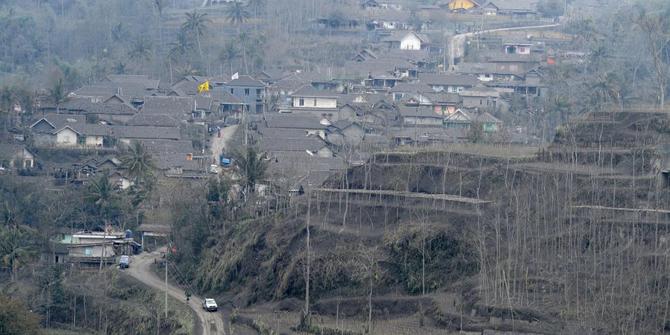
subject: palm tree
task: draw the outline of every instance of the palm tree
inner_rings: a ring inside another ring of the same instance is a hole
[[[141,62],[145,61],[150,59],[152,52],[151,47],[151,42],[147,39],[143,37],[138,37],[133,43],[129,52],[129,57],[134,60]]]
[[[242,56],[245,73],[249,73],[247,59],[247,44],[250,40],[249,34],[246,33],[248,32],[240,32],[238,35],[238,42],[242,47]]]
[[[235,59],[239,57],[240,53],[236,44],[232,41],[228,41],[219,54],[219,60],[223,63],[229,64],[230,70],[230,75],[234,74],[233,73],[233,63]]]
[[[179,78],[182,78],[188,76],[196,76],[201,75],[200,71],[194,68],[189,64],[187,64],[182,67],[178,69],[177,70],[177,74]]]
[[[84,199],[89,206],[91,213],[96,219],[107,223],[118,214],[118,197],[115,191],[115,187],[110,180],[108,174],[102,174],[96,179],[92,180],[88,187],[87,192],[84,197]]]
[[[200,38],[204,34],[207,29],[207,24],[211,22],[207,17],[207,13],[199,13],[195,10],[191,13],[186,13],[186,21],[182,25],[182,29],[187,32],[191,34],[196,38],[198,48],[200,57],[202,57],[202,52]]]
[[[254,30],[257,31],[257,26],[258,20],[264,11],[266,4],[266,0],[248,0],[247,5],[247,7],[251,9],[253,13],[253,17],[256,19],[254,23]]]
[[[240,31],[240,25],[246,22],[250,18],[250,14],[240,1],[235,1],[227,8],[226,12],[226,16],[229,22],[233,24],[237,25],[238,35]]]
[[[11,277],[12,282],[16,280],[16,273],[21,266],[29,260],[35,257],[35,247],[31,237],[33,232],[27,227],[12,223],[12,227],[0,229],[0,257],[2,264],[10,269]]]
[[[268,1],[264,0],[248,0],[247,5],[247,7],[251,8],[253,10],[254,16],[255,18],[259,18],[260,15],[263,11]]]
[[[245,194],[248,192],[253,192],[256,184],[260,180],[266,175],[267,164],[260,156],[254,147],[249,146],[245,153],[238,153],[235,162],[244,181]]]
[[[126,72],[127,66],[125,62],[119,61],[113,66],[112,70],[113,70],[115,74],[125,74]]]
[[[162,53],[164,45],[163,42],[162,19],[163,12],[165,8],[167,0],[153,0],[154,4],[158,13],[157,21],[158,25],[159,35],[159,44],[160,44],[159,48]]]
[[[127,170],[128,174],[133,178],[136,185],[140,184],[142,182],[147,182],[153,174],[155,167],[151,154],[146,149],[140,142],[133,141],[121,158],[123,168]]]
[[[173,62],[178,60],[189,52],[193,46],[191,40],[187,34],[182,30],[180,30],[177,35],[177,38],[175,42],[170,43],[170,49],[168,52],[168,61],[170,73],[170,78],[171,84],[173,81]]]
[[[56,112],[59,113],[59,109],[60,105],[61,104],[65,101],[67,97],[64,86],[63,80],[64,79],[60,78],[54,83],[54,86],[50,89],[49,94],[50,98],[52,99],[56,106]]]

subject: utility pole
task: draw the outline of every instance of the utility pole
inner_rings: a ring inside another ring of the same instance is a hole
[[[310,283],[310,228],[311,206],[311,187],[308,185],[309,188],[307,192],[307,206],[308,204],[306,223],[306,266],[306,276],[305,309],[305,320],[309,325],[310,310],[309,312],[310,303],[309,299]]]
[[[164,295],[165,303],[165,317],[167,321],[168,313],[168,254],[166,251],[165,258],[165,297]],[[168,251],[169,253],[169,248]]]

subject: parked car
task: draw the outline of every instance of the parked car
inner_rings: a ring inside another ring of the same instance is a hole
[[[127,255],[122,255],[120,258],[119,263],[119,267],[120,269],[124,269],[129,267],[130,259],[131,258]]]
[[[205,298],[203,302],[203,309],[210,312],[214,312],[218,310],[218,307],[214,299],[209,298]]]

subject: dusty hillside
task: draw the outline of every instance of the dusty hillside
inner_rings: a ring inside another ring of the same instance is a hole
[[[528,157],[501,146],[494,155],[476,149],[378,154],[367,165],[350,169],[345,175],[333,176],[327,184],[311,193],[311,284],[312,308],[327,325],[329,318],[350,318],[364,324],[368,310],[368,295],[372,287],[372,314],[380,330],[387,324],[418,321],[430,330],[479,330],[492,328],[549,333],[617,332],[632,333],[660,333],[666,326],[668,223],[668,189],[659,175],[666,163],[662,144],[667,142],[667,116],[658,114],[620,113],[605,121],[593,116],[565,125],[553,144]],[[271,301],[274,309],[298,313],[304,304],[296,300],[304,297],[306,198],[299,207],[270,219],[240,222],[215,238],[219,241],[200,265],[198,284],[202,289],[214,292],[230,291],[248,299],[236,301],[241,306],[259,306]]]

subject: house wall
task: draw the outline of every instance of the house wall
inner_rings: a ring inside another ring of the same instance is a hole
[[[481,73],[483,74],[478,74],[477,79],[483,82],[488,82],[493,80],[494,78],[495,77],[491,74],[485,73]]]
[[[459,93],[467,88],[464,86],[459,86],[447,85],[449,86],[443,85],[430,85],[432,89],[436,92],[441,92],[445,91],[451,93]]]
[[[103,146],[103,136],[86,136],[85,141],[85,145],[88,146],[94,146],[99,147]]]
[[[56,145],[59,146],[76,146],[78,143],[78,134],[71,130],[66,128],[66,129],[61,130],[60,132],[56,134]]]
[[[402,39],[400,45],[400,49],[405,50],[421,50],[421,40],[413,34],[409,34],[403,38]]]
[[[499,124],[490,122],[492,123],[487,122],[482,125],[482,128],[484,132],[497,132],[498,130],[498,125]]]
[[[265,88],[261,87],[230,86],[224,86],[223,88],[233,95],[241,100],[251,113],[263,113],[263,102],[265,94]]]
[[[316,108],[333,109],[337,108],[337,98],[324,98],[302,97],[292,97],[292,107],[299,108]],[[300,100],[303,99],[303,105],[300,105]]]
[[[404,117],[404,124],[407,126],[442,126],[443,123],[442,118],[424,117],[413,117],[409,116],[411,117]]]
[[[323,147],[317,151],[317,156],[325,158],[329,158],[333,157],[333,152],[327,147]]]
[[[69,248],[69,253],[67,254],[71,257],[91,257],[93,258],[98,257],[102,257],[104,251],[104,257],[111,257],[115,255],[114,249],[112,245],[104,245],[106,246],[98,245],[92,245],[90,246],[80,245]]]
[[[56,138],[54,135],[42,133],[34,133],[33,136],[33,141],[36,146],[50,146],[55,145]]]
[[[462,97],[464,107],[473,108],[495,108],[496,105],[495,100],[488,97]]]
[[[453,114],[456,110],[457,109],[456,106],[436,105],[434,107],[434,111],[436,114],[447,115]]]
[[[33,168],[34,166],[34,157],[28,150],[24,149],[23,149],[21,153],[21,155],[19,155],[20,165],[24,168]]]

